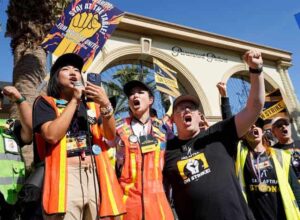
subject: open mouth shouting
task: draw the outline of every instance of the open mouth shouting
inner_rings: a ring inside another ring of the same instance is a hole
[[[281,133],[284,135],[288,135],[288,130],[286,128],[282,128],[284,129],[281,129]]]
[[[192,122],[192,118],[191,114],[188,114],[184,115],[184,116],[183,120],[184,118],[184,123],[186,126],[190,126]]]
[[[257,129],[253,129],[252,134],[255,138],[259,137],[259,131]]]
[[[133,101],[133,105],[134,109],[136,109],[140,108],[140,100],[136,99],[134,100]]]

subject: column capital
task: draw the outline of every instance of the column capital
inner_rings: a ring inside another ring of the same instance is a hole
[[[277,63],[277,67],[280,68],[287,69],[292,66],[292,63],[290,61],[278,60]]]

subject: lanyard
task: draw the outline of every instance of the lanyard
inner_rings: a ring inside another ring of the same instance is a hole
[[[145,123],[143,123],[139,120],[137,118],[133,118],[133,120],[131,120],[130,125],[132,130],[135,136],[136,135],[137,137],[146,136],[148,135],[146,134],[151,134],[152,132],[152,125],[150,117],[149,117]],[[134,125],[133,124],[134,120],[137,125],[142,126],[142,130],[138,130],[133,128]],[[137,133],[138,132],[140,133]]]
[[[261,183],[262,182],[261,177],[260,167],[259,163],[260,157],[266,152],[264,151],[260,153],[259,154],[256,159],[256,166],[255,168],[254,160],[255,160],[253,156],[252,152],[250,153],[251,157],[251,164],[256,177],[259,183]]]

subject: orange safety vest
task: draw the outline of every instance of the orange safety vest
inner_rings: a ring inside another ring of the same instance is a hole
[[[158,142],[154,150],[146,153],[142,153],[138,142],[133,143],[129,141],[130,135],[134,135],[130,125],[132,118],[127,118],[117,123],[117,132],[124,144],[125,158],[122,170],[121,176],[119,180],[124,193],[123,201],[126,205],[127,214],[121,217],[125,220],[158,220],[165,219],[167,220],[174,219],[170,206],[165,194],[162,181],[162,171],[164,163],[164,150],[166,142],[165,134],[160,131],[160,129],[152,124],[152,136],[155,137]]]
[[[40,135],[36,133],[35,138],[40,158],[45,160],[45,172],[43,194],[43,208],[47,214],[65,213],[67,208],[66,205],[67,192],[66,188],[68,179],[67,174],[67,168],[68,170],[67,161],[66,137],[62,138],[59,143],[52,145],[44,141]],[[101,146],[102,152],[98,155],[94,155],[96,164],[97,176],[100,187],[100,192],[98,213],[99,217],[117,216],[125,213],[125,207],[122,201],[122,191],[108,157],[106,144],[102,140],[102,135],[99,128],[97,124],[91,125],[91,130],[93,138],[93,143]],[[57,117],[63,112],[64,108],[60,108],[56,106],[56,99],[48,96],[42,96],[52,107],[55,110]],[[99,107],[93,102],[87,103],[89,109],[95,110],[97,116],[99,116]]]

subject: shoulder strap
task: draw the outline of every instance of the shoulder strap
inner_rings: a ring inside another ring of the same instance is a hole
[[[273,155],[277,157],[276,158],[283,170],[287,179],[289,179],[289,171],[290,167],[291,155],[289,151],[285,150],[283,150],[275,148],[271,148],[270,150]]]
[[[124,118],[126,119],[119,120],[117,123],[116,130],[117,128],[117,134],[121,137],[126,136],[130,136],[132,134],[132,130],[130,125],[131,119],[132,118]]]
[[[246,186],[244,176],[244,167],[246,160],[248,152],[248,149],[245,145],[244,147],[243,141],[239,141],[238,143],[237,150],[237,154],[235,163],[236,173],[239,183],[241,187],[242,192],[245,200],[247,201],[246,192]]]
[[[279,186],[282,199],[283,199],[283,203],[287,220],[300,219],[300,214],[298,206],[293,192],[288,182],[288,178],[287,176],[288,171],[286,167],[287,162],[289,167],[290,162],[285,160],[289,158],[285,156],[286,152],[282,150],[278,149],[271,148],[270,150],[273,160],[275,168]],[[279,156],[281,153],[282,157],[281,164],[277,156]]]

